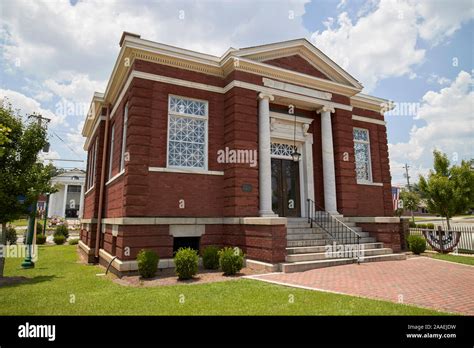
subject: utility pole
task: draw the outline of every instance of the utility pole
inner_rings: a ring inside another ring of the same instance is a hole
[[[36,231],[37,227],[36,223],[37,213],[37,201],[34,201],[31,207],[31,211],[29,213],[28,226],[26,240],[24,243],[27,247],[26,251],[26,255],[25,259],[21,265],[22,268],[26,269],[30,268],[34,268],[35,265],[33,261],[32,254],[32,249],[35,242]],[[28,118],[35,118],[37,121],[39,126],[41,126],[44,119],[46,122],[46,127],[50,120],[49,118],[46,118],[40,115],[33,114],[28,116]],[[42,151],[49,152],[49,142]]]
[[[406,162],[404,167],[405,169],[405,174],[407,181],[407,186],[409,191],[411,191],[410,181],[409,180],[410,178],[408,170],[410,167]]]
[[[409,172],[408,170],[410,167],[406,162],[404,167],[405,169],[405,174],[407,181],[407,183],[408,191],[411,192],[411,188],[409,178],[410,180]],[[414,214],[413,210],[410,210],[413,223],[415,221],[414,218]]]
[[[46,120],[46,124],[50,122],[51,120],[51,119],[44,117],[41,115],[32,114],[27,117],[29,118],[33,118],[37,119],[38,125],[42,126],[42,121],[45,120]]]

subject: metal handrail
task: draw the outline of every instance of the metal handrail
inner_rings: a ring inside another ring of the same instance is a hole
[[[307,199],[307,210],[308,222],[312,228],[314,223],[324,230],[330,237],[332,241],[338,244],[356,244],[360,247],[360,234],[340,220],[335,217],[316,204],[316,202],[311,199]]]

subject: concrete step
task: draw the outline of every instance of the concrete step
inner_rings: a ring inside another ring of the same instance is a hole
[[[342,234],[342,231],[343,229],[339,227],[327,227],[329,228],[325,228],[329,231],[337,231],[335,232],[340,231]],[[357,226],[351,227],[353,226],[347,226],[351,229],[357,232],[362,232],[362,228],[360,227],[355,227]],[[349,231],[348,233],[350,233]]]
[[[376,241],[377,240],[373,237],[364,237],[360,238],[359,242],[362,243],[375,243]]]
[[[282,263],[281,268],[282,272],[287,273],[301,272],[313,269],[349,264],[358,262],[356,258],[345,258],[341,259],[328,259],[311,261],[307,261],[287,263]],[[365,262],[388,261],[406,260],[406,254],[382,254],[384,255],[367,256],[360,259],[361,263]]]
[[[343,237],[349,237],[354,236],[355,238],[355,234],[351,232],[342,232],[336,233],[338,232],[332,234],[336,235],[334,236]],[[356,231],[359,236],[362,237],[368,237],[370,236],[369,232],[357,231]]]
[[[286,250],[288,255],[296,254],[317,253],[325,252],[325,245],[321,246],[314,246],[292,247],[287,247]],[[364,248],[366,250],[379,248],[383,248],[383,243],[379,242],[375,242],[377,243],[369,243],[361,244]]]
[[[323,247],[327,244],[325,240],[288,240],[287,243],[287,247],[291,248],[296,247],[308,247],[321,246]]]
[[[316,233],[325,234],[325,231],[319,228],[287,228],[287,234],[297,234],[312,233]]]
[[[386,261],[406,260],[406,254],[402,253],[398,254],[394,253],[390,254],[380,255],[369,256],[365,256],[361,258],[360,257],[360,262],[367,262]]]
[[[287,240],[326,240],[326,235],[321,233],[295,233],[291,234],[287,234]]]
[[[284,273],[288,273],[301,272],[313,269],[328,267],[340,265],[348,264],[356,262],[356,260],[351,258],[344,259],[328,259],[324,260],[308,261],[288,263],[281,263],[281,271]]]
[[[306,218],[303,219],[293,220],[288,219],[287,222],[287,228],[309,228],[310,226],[310,222],[309,224]]]
[[[286,262],[295,262],[310,261],[328,259],[333,259],[338,258],[338,253],[334,252],[327,255],[326,252],[320,252],[316,253],[312,253],[298,254],[286,255]],[[368,256],[384,255],[393,253],[393,250],[390,248],[383,248],[367,249],[363,248],[362,253],[363,257]]]

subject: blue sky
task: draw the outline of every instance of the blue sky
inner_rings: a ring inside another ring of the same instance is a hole
[[[103,91],[119,50],[118,41],[123,31],[137,32],[144,38],[213,54],[220,55],[230,46],[242,47],[305,37],[364,84],[366,93],[393,100],[399,108],[386,116],[393,183],[404,183],[402,166],[406,162],[411,164],[411,177],[426,173],[432,164],[432,149],[438,148],[446,152],[453,162],[474,157],[473,128],[473,73],[474,11],[471,0],[436,0],[416,2],[411,0],[357,0],[349,1],[323,0],[310,2],[305,0],[279,1],[143,1],[19,1],[5,0],[0,5],[0,97],[5,97],[24,113],[39,112],[52,119],[50,131],[51,152],[43,157],[77,160],[85,160],[80,132],[93,91]],[[84,162],[56,162],[60,167],[84,166]]]

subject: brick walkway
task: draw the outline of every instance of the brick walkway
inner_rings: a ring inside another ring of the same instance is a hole
[[[474,267],[465,265],[431,259],[426,257],[416,257],[403,261],[392,261],[345,265],[287,274],[279,273],[252,276],[252,278],[305,287],[317,290],[322,290],[396,302],[402,299],[403,303],[449,312],[453,312],[474,315]]]

